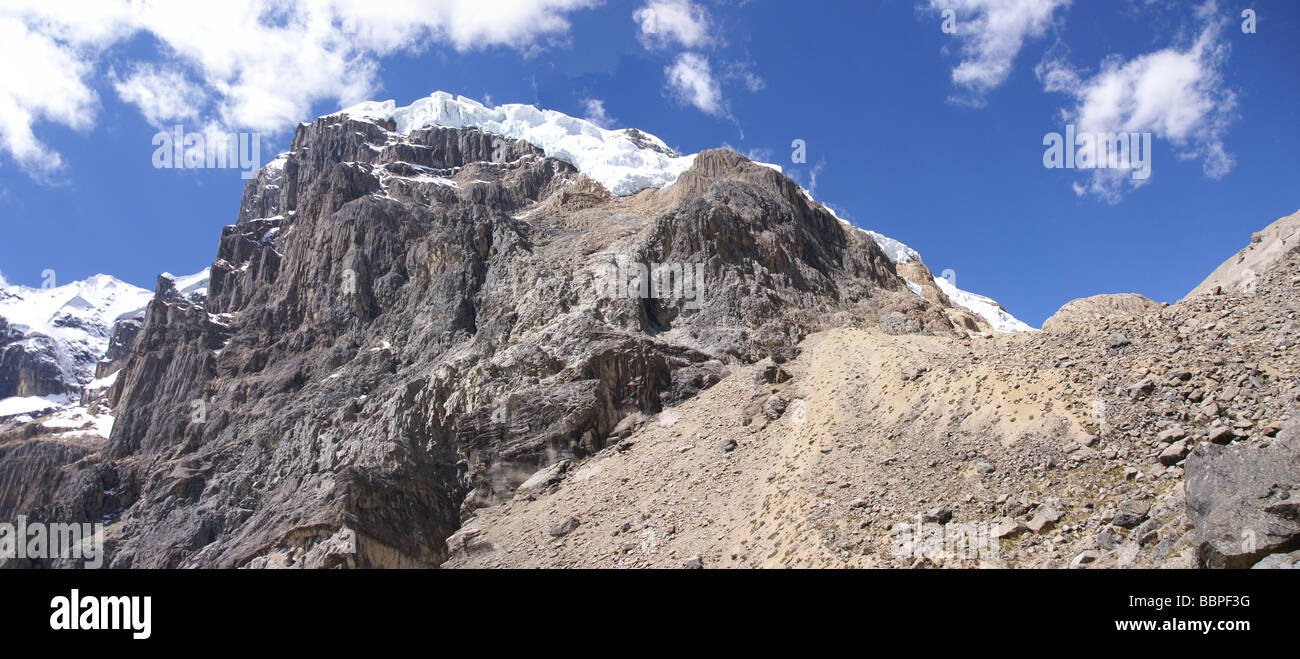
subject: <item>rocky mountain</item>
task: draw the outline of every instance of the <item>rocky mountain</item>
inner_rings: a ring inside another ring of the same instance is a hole
[[[291,147],[245,186],[236,223],[223,229],[204,296],[176,278],[161,277],[139,323],[101,362],[120,369],[99,404],[116,416],[107,439],[67,432],[67,418],[0,423],[0,517],[108,521],[108,561],[115,567],[387,567],[567,565],[913,565],[891,547],[916,512],[929,524],[996,522],[1001,559],[1011,565],[1241,563],[1257,559],[1221,548],[1190,519],[1271,520],[1258,498],[1216,499],[1275,440],[1287,451],[1283,418],[1296,404],[1294,248],[1276,251],[1248,300],[1218,292],[1172,305],[1091,302],[1052,322],[1054,331],[1028,332],[995,303],[938,280],[906,245],[844,224],[778,170],[722,149],[683,156],[640,131],[615,131],[527,106],[489,107],[437,93],[407,108],[368,103],[299,126]],[[1199,444],[1225,445],[1233,461],[1192,494],[1194,460],[1225,466],[1228,460]],[[1291,547],[1285,528],[1263,545],[1270,554]]]

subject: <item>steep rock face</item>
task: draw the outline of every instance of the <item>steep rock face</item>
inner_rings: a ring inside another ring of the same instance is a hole
[[[119,371],[124,365],[141,326],[143,318],[143,312],[138,317],[134,315],[118,319],[114,322],[106,351],[95,367],[95,379],[101,379]]]
[[[428,128],[397,135],[392,123],[334,115],[300,126],[291,149],[246,186],[237,223],[223,230],[205,301],[181,295],[162,277],[109,396],[119,415],[98,463],[66,466],[53,496],[10,504],[3,512],[26,509],[49,515],[56,501],[77,501],[85,518],[110,517],[110,560],[114,566],[426,566],[439,564],[465,509],[503,501],[537,469],[601,449],[622,419],[682,402],[728,375],[730,363],[752,362],[831,324],[879,324],[881,317],[910,319],[908,332],[956,333],[945,315],[906,289],[888,258],[868,236],[843,226],[781,174],[723,150],[702,153],[674,186],[616,198],[584,175],[526,143],[469,129]]]

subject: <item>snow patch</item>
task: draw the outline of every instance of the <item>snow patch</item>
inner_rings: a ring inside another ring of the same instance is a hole
[[[890,259],[894,264],[903,264],[915,261],[921,261],[921,257],[917,252],[901,242],[870,230],[862,230],[876,242]]]
[[[210,278],[210,268],[205,268],[204,270],[190,275],[182,276],[176,276],[169,273],[163,273],[161,276],[171,280],[177,292],[184,297],[189,298],[195,294],[206,297]]]
[[[55,395],[53,396],[29,397],[11,397],[0,400],[0,418],[22,415],[36,415],[58,409],[71,404],[73,397],[68,395]]]
[[[482,131],[529,142],[551,157],[569,163],[619,197],[642,189],[665,187],[693,164],[694,156],[679,156],[657,137],[638,131],[605,129],[585,120],[523,104],[505,104],[491,108],[467,97],[456,97],[444,92],[436,92],[405,107],[397,107],[394,100],[364,102],[334,113],[358,119],[394,121],[397,133],[404,134],[427,127],[478,128]]]
[[[936,277],[934,282],[953,302],[986,320],[994,330],[1007,333],[1036,331],[1035,329],[1011,315],[995,301],[987,297],[960,290],[944,278]]]

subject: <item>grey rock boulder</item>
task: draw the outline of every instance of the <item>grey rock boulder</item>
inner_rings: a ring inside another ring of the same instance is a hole
[[[558,524],[551,527],[548,532],[552,537],[562,537],[568,535],[579,527],[581,523],[576,517],[570,516]]]
[[[1300,422],[1293,417],[1274,440],[1244,445],[1224,446],[1208,443],[1199,444],[1186,461],[1186,514],[1194,526],[1198,563],[1204,567],[1247,568],[1269,554],[1288,551],[1300,544]]]
[[[1142,523],[1146,518],[1150,510],[1150,505],[1146,502],[1130,499],[1121,503],[1112,523],[1116,526],[1123,528],[1132,528]]]

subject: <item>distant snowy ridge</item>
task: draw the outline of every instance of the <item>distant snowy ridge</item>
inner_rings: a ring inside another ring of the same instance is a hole
[[[0,418],[22,414],[33,415],[78,404],[76,391],[102,389],[111,384],[113,375],[99,381],[93,380],[98,362],[108,350],[115,323],[121,320],[141,318],[155,292],[122,281],[111,276],[99,274],[83,280],[46,288],[11,285],[0,278],[0,316],[8,326],[8,336],[0,336],[0,356],[12,351],[22,351],[29,363],[44,363],[56,368],[66,392],[35,396],[6,396],[0,391]],[[209,273],[206,269],[197,274],[179,277],[163,274],[174,282],[177,291],[187,297],[206,294]]]
[[[107,349],[114,321],[147,305],[154,293],[100,273],[84,280],[48,288],[35,288],[18,285],[0,286],[0,314],[9,324],[11,332],[22,334],[22,338],[4,346],[5,350],[19,348],[55,361],[65,383],[75,386],[87,383],[92,379],[97,361]]]
[[[0,317],[8,327],[0,340],[0,363],[4,366],[3,375],[7,380],[0,391],[0,418],[24,415],[31,417],[77,404],[79,391],[91,384],[99,360],[107,351],[115,322],[120,318],[138,313],[152,298],[153,292],[128,284],[110,276],[101,274],[60,286],[36,288],[0,282]],[[17,395],[24,381],[34,381],[40,395]]]
[[[1012,315],[993,299],[959,289],[948,280],[942,277],[934,277],[934,282],[939,288],[952,302],[985,320],[993,330],[1005,333],[1038,331]],[[871,236],[895,264],[900,264],[922,260],[919,254],[905,244],[872,231],[857,229]],[[910,281],[905,280],[910,289],[920,295],[920,287]],[[845,224],[851,226],[848,222],[841,220]]]
[[[608,130],[582,119],[524,104],[505,104],[490,108],[475,100],[439,91],[400,108],[393,100],[363,102],[327,116],[346,115],[354,119],[393,121],[397,133],[404,135],[428,127],[477,128],[485,132],[527,141],[552,157],[569,163],[617,196],[634,193],[647,187],[660,188],[670,185],[693,164],[695,155],[680,156],[658,138],[645,132],[631,129]],[[1002,332],[1033,331],[1032,327],[1014,318],[991,299],[954,288],[946,281],[935,281],[955,303],[983,318],[996,330]],[[868,234],[895,264],[920,260],[920,255],[903,243],[878,233],[858,228],[840,218],[841,223]],[[757,163],[781,171],[781,167],[768,163]],[[819,203],[805,190],[804,194],[815,203]],[[956,294],[948,293],[946,286]]]
[[[1021,321],[1010,314],[995,301],[990,298],[958,289],[947,280],[937,276],[934,280],[937,286],[954,302],[986,320],[994,330],[1005,333],[1018,332],[1028,332],[1037,331],[1033,327]]]

